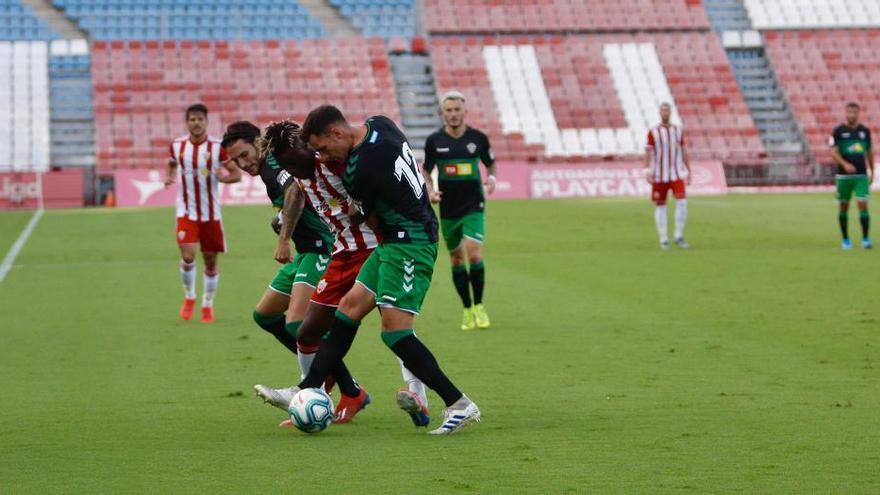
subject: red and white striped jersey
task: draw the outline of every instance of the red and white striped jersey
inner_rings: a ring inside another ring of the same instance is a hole
[[[177,196],[177,217],[187,217],[191,220],[198,221],[212,221],[221,219],[221,211],[218,188],[219,182],[215,174],[216,168],[222,167],[222,162],[227,160],[226,152],[220,144],[220,140],[210,136],[203,142],[196,146],[187,135],[175,139],[170,146],[171,159],[177,162],[180,170],[180,183]]]
[[[348,216],[353,207],[353,200],[344,189],[342,177],[345,168],[344,164],[327,166],[316,158],[314,179],[296,179],[306,194],[307,200],[329,227],[335,238],[333,254],[343,251],[357,251],[375,248],[378,244],[377,234],[365,223],[361,224],[354,224]]]
[[[653,182],[658,183],[667,183],[686,178],[686,170],[683,157],[683,150],[685,146],[685,141],[682,129],[678,126],[661,124],[649,129],[647,137],[647,149],[654,151],[651,166],[653,173]]]

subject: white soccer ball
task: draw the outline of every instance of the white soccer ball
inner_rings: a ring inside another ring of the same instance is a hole
[[[295,394],[288,409],[290,417],[295,427],[300,430],[307,433],[317,433],[327,428],[333,420],[334,412],[334,405],[331,398],[324,390],[316,388],[308,388],[302,390]]]

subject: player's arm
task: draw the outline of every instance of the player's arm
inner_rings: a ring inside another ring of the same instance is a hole
[[[494,192],[496,184],[496,163],[494,153],[491,148],[488,137],[484,135],[484,146],[481,147],[481,154],[480,158],[487,169],[487,176],[484,185],[486,188],[488,194],[492,194]]]
[[[653,135],[649,130],[647,140],[643,162],[644,167],[647,171],[646,175],[646,179],[649,183],[653,183],[654,172],[652,163],[653,165],[654,142]]]
[[[285,264],[291,262],[292,258],[292,254],[290,244],[290,239],[304,208],[305,202],[305,196],[297,183],[290,185],[285,192],[283,206],[281,212],[281,224],[274,259],[280,263]]]
[[[167,163],[166,177],[165,178],[164,183],[166,187],[172,185],[176,180],[178,163],[174,156],[173,147],[173,143],[170,147],[170,157]]]
[[[682,133],[680,145],[682,153],[682,157],[687,173],[687,184],[690,185],[692,176],[688,150],[683,133]]]
[[[430,135],[425,142],[425,159],[422,168],[422,172],[430,201],[435,204],[440,202],[442,198],[442,193],[434,188],[433,179],[431,174],[436,164],[436,150]]]
[[[222,149],[220,157],[222,168],[225,169],[225,174],[217,174],[218,181],[222,183],[236,183],[242,180],[242,173],[240,169],[234,165],[232,161],[228,158],[224,149]]]
[[[868,175],[869,183],[873,182],[875,166],[872,141],[870,131],[867,131],[867,140],[868,144],[866,154],[867,152],[866,161],[867,166],[866,171]]]
[[[831,155],[835,162],[848,173],[854,173],[856,170],[855,166],[850,163],[845,159],[841,155],[837,146],[836,139],[833,133],[829,141],[829,145],[831,148]]]

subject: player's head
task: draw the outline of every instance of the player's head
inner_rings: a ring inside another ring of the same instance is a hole
[[[663,124],[669,124],[671,117],[672,113],[672,109],[671,104],[666,102],[662,102],[659,108],[660,117]]]
[[[185,114],[185,119],[188,130],[192,138],[203,138],[207,132],[207,122],[208,110],[205,104],[197,103],[187,107]]]
[[[226,150],[228,157],[235,163],[237,167],[252,176],[259,175],[259,170],[260,156],[256,147],[256,142],[260,135],[260,129],[252,123],[247,121],[240,121],[232,123],[228,126],[222,140],[221,144]]]
[[[858,123],[859,117],[860,107],[858,103],[854,102],[849,102],[846,106],[846,117],[848,125],[853,126]]]
[[[257,141],[257,146],[261,156],[272,155],[283,168],[298,178],[304,179],[313,178],[315,167],[315,153],[301,137],[301,127],[295,122],[288,120],[270,123],[263,131],[262,138]]]
[[[441,96],[440,111],[441,116],[446,127],[456,130],[462,126],[467,112],[465,106],[465,97],[460,91],[450,91]]]
[[[331,105],[324,105],[311,110],[304,123],[301,135],[303,140],[315,151],[324,162],[345,162],[355,144],[352,139],[350,126],[339,109]]]

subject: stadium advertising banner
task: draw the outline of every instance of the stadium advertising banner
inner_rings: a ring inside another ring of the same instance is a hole
[[[614,197],[621,196],[636,196],[651,197],[651,184],[647,182],[643,164],[638,162],[622,162],[620,163],[603,163],[589,166],[565,165],[528,166],[529,197],[536,198]],[[727,193],[727,185],[721,161],[691,162],[693,176],[688,190],[689,194],[702,195],[719,195]]]
[[[0,210],[9,209],[35,209],[42,203],[47,208],[60,208],[79,207],[83,206],[84,174],[82,169],[73,168],[60,171],[54,171],[42,173],[30,172],[22,172],[0,173]]]
[[[179,182],[168,187],[164,185],[164,172],[157,170],[127,170],[114,172],[115,193],[117,206],[124,207],[151,206],[169,206],[175,204],[177,190]],[[264,204],[268,202],[265,186],[259,178],[243,174],[241,182],[233,184],[219,184],[220,202],[225,205],[244,204]]]
[[[581,197],[650,196],[651,186],[646,180],[643,165],[638,162],[624,162],[583,165],[563,165],[518,163],[498,163],[499,178],[492,199],[563,198]],[[164,172],[156,170],[128,170],[114,172],[117,205],[123,207],[152,206],[169,206],[174,204],[178,185],[164,186]],[[716,195],[728,193],[721,161],[692,162],[693,178],[688,191],[692,194]],[[219,184],[221,203],[225,205],[244,204],[264,204],[268,201],[264,185],[260,179],[245,174],[239,184]]]

